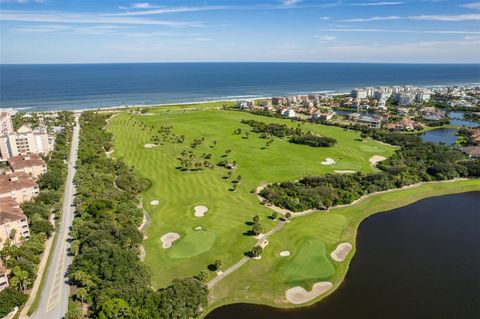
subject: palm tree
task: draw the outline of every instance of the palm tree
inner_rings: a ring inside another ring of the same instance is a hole
[[[81,287],[77,289],[75,293],[75,297],[81,301],[83,307],[84,301],[84,300],[88,298],[88,292],[86,288],[82,287]]]
[[[10,281],[10,284],[14,287],[19,288],[21,292],[25,292],[30,284],[32,282],[31,281],[28,275],[28,272],[23,270],[18,266],[15,266],[12,271],[13,275],[13,276]]]

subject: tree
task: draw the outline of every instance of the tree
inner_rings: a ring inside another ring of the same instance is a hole
[[[240,182],[242,178],[241,175],[238,175],[236,179],[237,183],[241,183]]]
[[[271,216],[272,219],[275,220],[277,219],[278,215],[278,213],[277,212],[273,212]]]
[[[259,221],[259,216],[257,215],[255,215],[252,219],[254,223],[258,223]]]
[[[287,212],[285,215],[285,216],[288,221],[291,217],[292,216],[290,212]]]
[[[216,261],[215,259],[214,265],[217,270],[220,270],[223,264],[223,261],[219,259],[217,259]]]
[[[252,231],[254,234],[256,236],[260,235],[263,231],[263,227],[258,223],[254,223],[252,227]]]
[[[87,289],[83,287],[81,287],[76,290],[75,295],[76,299],[80,300],[83,306],[85,300],[89,297]]]
[[[258,257],[262,254],[263,250],[263,248],[262,247],[257,245],[258,246],[254,246],[251,251],[251,255],[254,257]]]
[[[98,318],[103,319],[122,319],[131,318],[133,314],[131,309],[129,305],[125,300],[118,298],[113,298],[107,300],[101,305],[99,315],[98,313]]]
[[[17,231],[15,228],[11,230],[9,235],[9,239],[13,242],[14,245],[17,244],[16,239],[16,235]]]
[[[10,281],[10,285],[18,290],[22,292],[25,292],[28,288],[31,282],[27,271],[22,270],[19,266],[15,266],[12,271],[13,275],[13,276]]]
[[[83,316],[82,309],[78,306],[76,302],[70,301],[69,300],[68,310],[65,316],[66,319],[81,319]]]
[[[208,278],[208,274],[207,272],[202,270],[197,277],[198,280],[202,282],[206,282]]]
[[[6,289],[0,292],[0,317],[3,317],[2,318],[13,310],[13,308],[17,306],[21,306],[28,298],[26,294],[19,292],[16,290],[12,288],[6,288]]]

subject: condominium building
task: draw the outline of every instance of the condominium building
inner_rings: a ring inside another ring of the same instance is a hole
[[[35,179],[47,172],[47,166],[45,162],[40,155],[33,154],[27,154],[25,155],[14,156],[9,159],[9,164],[14,172],[22,172],[30,175]]]
[[[30,175],[24,172],[15,172],[3,175],[0,175],[0,198],[12,198],[16,200],[20,204],[31,200],[38,195],[39,189],[37,184]]]
[[[0,135],[6,135],[12,133],[13,133],[13,125],[11,117],[11,114],[8,112],[0,112]]]
[[[1,136],[0,139],[0,161],[5,161],[12,157],[29,153],[34,154],[42,154],[47,155],[51,149],[51,145],[49,142],[49,137],[46,128],[38,128],[34,130],[27,124],[19,128],[16,132]]]
[[[30,235],[27,216],[23,212],[19,205],[13,198],[6,197],[4,198],[0,198],[0,248],[1,250],[8,239],[12,242],[11,243],[18,246],[21,243],[22,239],[29,239]]]

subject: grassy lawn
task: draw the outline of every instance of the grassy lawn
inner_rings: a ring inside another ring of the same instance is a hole
[[[299,123],[288,120],[262,117],[240,112],[215,109],[211,107],[197,107],[185,108],[177,106],[157,108],[150,108],[147,115],[137,115],[121,112],[111,119],[108,130],[114,134],[114,158],[123,157],[128,164],[133,165],[140,177],[148,179],[152,184],[142,195],[144,206],[150,216],[150,224],[146,231],[147,238],[144,242],[146,253],[145,263],[151,268],[154,288],[166,287],[173,278],[196,275],[217,259],[221,259],[225,268],[237,262],[255,243],[255,239],[245,234],[250,228],[246,223],[255,215],[260,216],[260,221],[266,230],[270,229],[277,223],[268,218],[272,211],[259,204],[257,197],[251,192],[259,185],[272,182],[294,180],[306,175],[316,175],[341,170],[372,172],[377,170],[370,165],[369,158],[375,155],[390,156],[395,148],[369,140],[362,141],[358,132],[345,130],[341,128],[303,123],[301,128],[326,136],[333,137],[339,142],[332,148],[317,148],[293,144],[281,139],[277,139],[266,148],[266,140],[253,133],[248,136],[232,134],[235,129],[241,128],[243,132],[250,131],[249,127],[240,123],[241,119],[255,119],[259,121],[281,123],[296,127]],[[211,153],[210,162],[215,164],[224,158],[239,165],[233,172],[233,178],[241,175],[241,182],[235,192],[231,191],[233,180],[226,178],[227,169],[218,167],[199,171],[185,172],[178,169],[179,163],[177,159],[183,150],[192,150],[196,154]],[[311,234],[300,232],[293,237],[304,239],[309,235],[316,239],[319,232],[327,239],[321,238],[329,251],[331,242],[337,240],[343,234],[344,216],[335,214],[327,219]],[[153,133],[163,127],[172,126],[172,135],[184,135],[185,140],[182,144],[166,139],[158,147],[144,148],[145,144],[152,143],[152,134],[149,130],[153,126]],[[181,237],[169,250],[161,247],[160,237],[169,232],[177,232]],[[204,217],[194,217],[195,205],[204,205],[209,209]],[[279,253],[275,238],[272,247],[267,246],[265,254]],[[205,138],[194,150],[189,146],[193,140]],[[335,159],[336,165],[320,165],[327,158]],[[159,205],[150,205],[151,200],[159,200]],[[199,232],[195,229],[199,226],[208,232]],[[147,129],[134,122],[147,124]],[[241,286],[235,285],[230,288],[240,290]],[[295,228],[295,221],[286,228]],[[223,157],[228,149],[232,152]],[[295,255],[294,245],[292,241],[292,251]],[[210,272],[211,278],[216,274]],[[265,263],[261,259],[258,264]]]
[[[320,240],[311,238],[304,240],[298,249],[298,252],[293,257],[287,257],[292,260],[283,268],[282,274],[285,281],[292,285],[301,284],[312,280],[312,284],[318,281],[331,277],[335,272],[335,268],[326,255],[326,248],[324,242]]]
[[[294,219],[279,232],[268,239],[269,243],[264,252],[261,260],[252,261],[216,285],[211,291],[210,296],[214,302],[209,306],[211,310],[224,304],[241,302],[258,303],[279,307],[298,307],[287,302],[285,295],[285,290],[298,285],[310,290],[314,281],[308,279],[292,284],[285,280],[283,269],[288,262],[285,257],[280,257],[279,252],[289,250],[293,255],[301,253],[306,238],[315,239],[325,244],[327,257],[335,267],[335,272],[327,280],[332,282],[335,286],[329,292],[304,305],[312,304],[324,298],[335,291],[339,287],[345,276],[351,259],[354,255],[357,229],[362,220],[376,213],[384,212],[407,205],[424,198],[434,196],[471,191],[480,191],[480,179],[462,181],[424,184],[414,188],[398,190],[372,196],[352,206],[332,209],[326,212],[320,212]],[[330,254],[341,242],[350,242],[355,246],[343,262],[332,261]],[[317,269],[312,271],[322,270],[320,264]],[[305,265],[309,265],[309,261],[305,261]]]

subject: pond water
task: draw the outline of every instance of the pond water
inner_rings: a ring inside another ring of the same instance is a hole
[[[478,208],[480,201],[480,191],[428,198],[404,207],[371,216],[360,224],[357,240],[357,251],[352,261],[345,280],[337,291],[322,301],[310,307],[293,310],[284,310],[263,306],[247,304],[235,304],[218,308],[208,315],[206,319],[271,319],[364,318],[368,319],[385,318],[458,318],[467,319],[479,318],[480,310],[480,212]]]
[[[439,129],[435,129],[425,132],[420,135],[423,141],[427,142],[431,142],[438,143],[442,142],[448,145],[456,144],[455,143],[458,137],[455,135],[458,129],[446,128],[437,128]]]
[[[449,112],[448,115],[450,119],[450,123],[454,125],[472,127],[480,127],[480,123],[478,123],[464,119],[464,112],[456,111],[451,111],[453,112]]]

